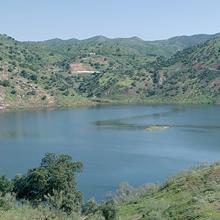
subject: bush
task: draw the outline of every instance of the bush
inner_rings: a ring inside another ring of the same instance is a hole
[[[7,193],[4,195],[0,193],[0,208],[5,211],[6,211],[12,208],[16,205],[16,198],[14,194],[8,193]]]
[[[13,187],[12,181],[8,179],[8,178],[4,176],[0,176],[0,192],[2,196],[3,194],[3,196],[7,193],[11,192],[11,191]]]
[[[10,84],[11,83],[7,80],[3,80],[1,81],[0,79],[0,85],[5,86],[3,87],[8,87]]]
[[[23,69],[20,73],[20,77],[21,76],[24,78],[28,78],[29,74],[24,70]]]
[[[93,213],[97,212],[98,208],[98,206],[95,200],[96,199],[92,199],[87,202],[87,203],[82,206],[82,212],[84,215],[88,215],[92,213],[95,214]]]
[[[117,211],[115,203],[113,200],[109,200],[111,201],[108,201],[102,205],[100,207],[101,212],[105,219],[108,220],[116,220],[117,218]]]
[[[28,92],[27,91],[26,95],[32,95],[32,96],[36,95],[36,91],[33,90]]]
[[[114,198],[115,201],[119,203],[127,203],[133,201],[137,199],[140,199],[141,197],[155,193],[159,189],[159,185],[153,184],[147,184],[138,188],[135,188],[128,184],[128,183],[125,182],[120,184],[117,190],[117,193],[115,197]]]
[[[64,96],[68,96],[69,95],[69,91],[67,90],[64,92],[63,93]]]
[[[11,94],[14,95],[16,94],[16,90],[14,88],[12,91],[11,89]]]
[[[29,73],[24,70],[23,69],[20,73],[21,78],[22,77],[36,82],[38,79],[37,75],[33,73]]]
[[[77,204],[76,197],[75,193],[68,193],[68,195],[66,195],[64,191],[61,191],[53,190],[53,194],[51,195],[45,196],[45,198],[50,209],[56,211],[54,212],[60,211],[64,212],[68,214],[71,214],[74,210],[74,212],[78,212],[80,207],[80,204]]]
[[[41,100],[46,100],[47,98],[47,96],[45,95],[41,97]]]
[[[33,81],[37,81],[38,78],[36,74],[32,74],[29,76],[29,80],[30,79]]]

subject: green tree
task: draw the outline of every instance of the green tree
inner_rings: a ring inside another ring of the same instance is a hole
[[[73,210],[79,210],[81,205],[82,197],[82,193],[77,190],[77,186],[75,178],[75,173],[82,171],[83,166],[81,162],[74,162],[71,156],[60,154],[62,155],[57,155],[53,153],[47,153],[42,160],[40,166],[36,168],[28,170],[27,174],[21,176],[17,176],[14,180],[14,191],[17,195],[17,199],[25,199],[34,202],[48,201],[47,200],[48,197],[54,196],[54,193],[62,193],[64,198],[62,201],[61,209],[69,213]]]

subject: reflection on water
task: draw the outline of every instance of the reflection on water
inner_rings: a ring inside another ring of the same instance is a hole
[[[162,112],[154,113],[150,114],[138,115],[127,117],[113,119],[97,121],[94,123],[97,125],[106,125],[106,126],[110,125],[115,125],[126,124],[131,121],[140,120],[151,119],[155,119],[167,116],[178,111],[182,111],[178,108],[172,108],[172,109],[166,112]]]
[[[26,112],[22,111],[16,112],[0,113],[0,173],[12,176],[16,174],[25,172],[28,168],[33,167],[38,165],[44,153],[48,152],[63,153],[71,154],[74,159],[83,161],[85,169],[83,173],[79,175],[79,187],[85,194],[86,199],[93,196],[101,200],[108,191],[114,191],[117,185],[121,182],[126,181],[136,186],[149,182],[154,182],[163,181],[166,177],[186,168],[204,161],[209,161],[218,160],[220,155],[220,138],[219,134],[220,130],[220,107],[212,105],[183,106],[167,105],[154,105],[150,106],[142,105],[134,106],[107,106],[95,108],[87,108],[68,110]],[[167,126],[170,129],[159,129]]]
[[[36,134],[32,134],[29,132],[20,130],[20,132],[16,132],[19,131],[19,127],[16,131],[9,131],[11,130],[2,131],[0,134],[0,138],[3,139],[3,138],[10,139],[22,138],[29,137],[33,137],[35,136],[36,138]]]

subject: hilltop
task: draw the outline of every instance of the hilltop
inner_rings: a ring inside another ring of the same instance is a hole
[[[80,105],[89,105],[104,101],[115,102],[120,102],[124,101],[137,102],[141,101],[150,102],[194,102],[198,103],[219,102],[219,34],[213,35],[200,35],[175,37],[167,40],[153,41],[145,41],[137,37],[112,39],[102,36],[98,36],[83,40],[72,39],[68,40],[54,39],[41,42],[19,42],[12,38],[5,35],[0,35],[0,108],[11,107],[57,106],[59,105],[69,106]]]

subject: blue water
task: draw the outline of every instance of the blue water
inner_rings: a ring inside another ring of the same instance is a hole
[[[0,113],[0,174],[5,174],[12,177],[17,173],[23,173],[29,168],[38,166],[43,155],[47,152],[64,153],[69,154],[76,160],[82,161],[84,165],[84,172],[78,176],[78,186],[80,190],[84,192],[85,199],[95,196],[97,200],[104,199],[108,192],[114,192],[119,183],[126,181],[135,186],[139,186],[146,183],[163,181],[169,176],[174,174],[183,169],[185,169],[203,162],[215,161],[220,159],[220,106],[212,105],[199,105],[191,106],[169,105],[133,105],[129,106],[110,106],[98,107],[47,111],[19,111]],[[167,125],[172,126],[168,129],[153,131],[146,131],[145,127],[151,125]]]

